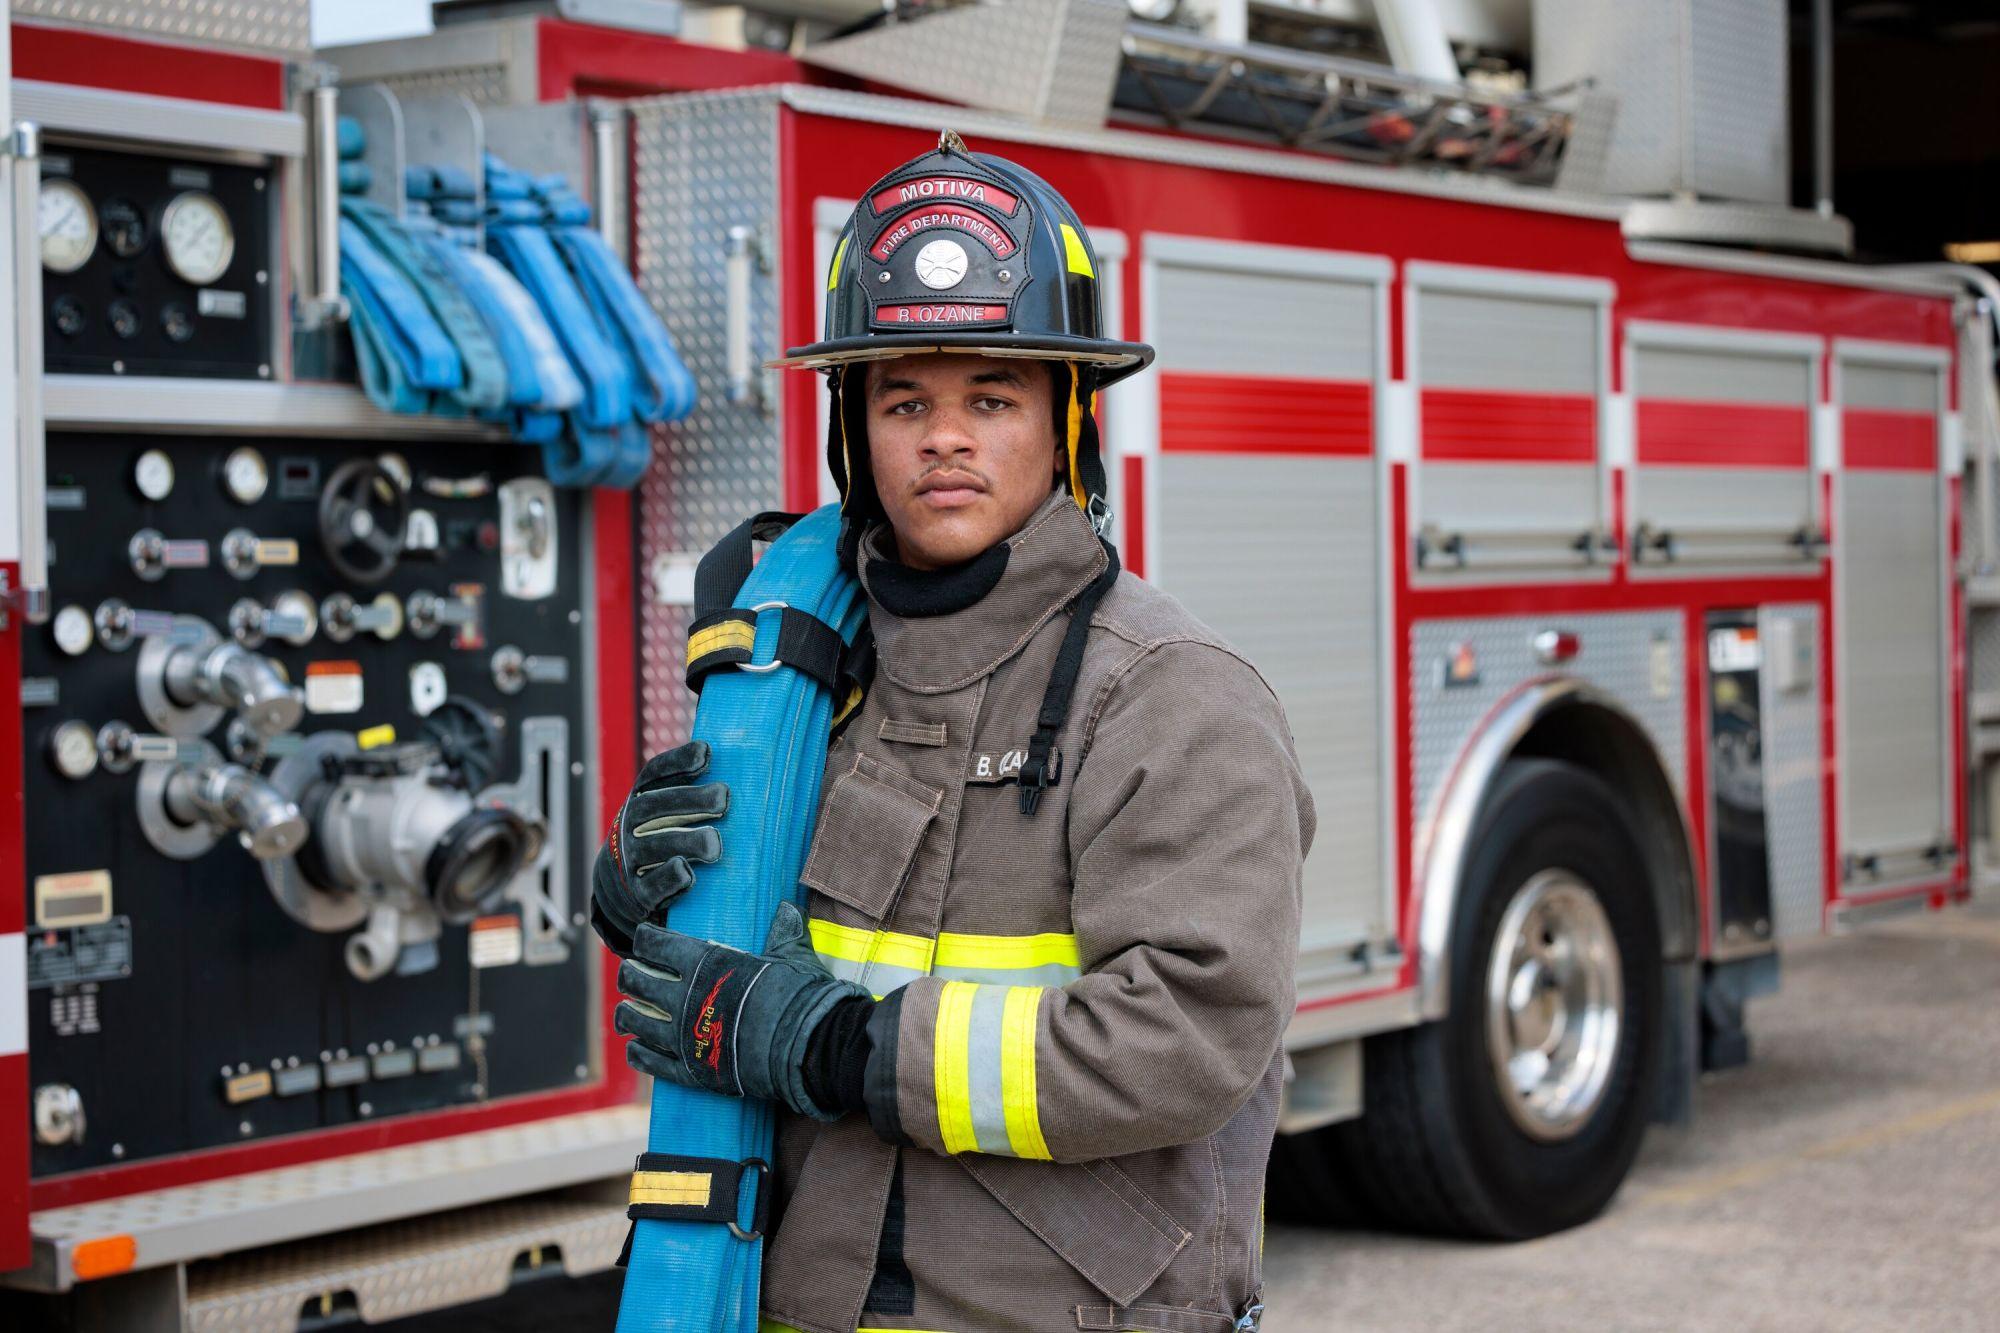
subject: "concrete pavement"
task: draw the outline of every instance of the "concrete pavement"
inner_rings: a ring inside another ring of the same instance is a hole
[[[1653,1130],[1624,1190],[1598,1222],[1539,1242],[1503,1246],[1273,1227],[1267,1241],[1268,1333],[1595,1329],[2000,1329],[2000,906],[1983,905],[1881,921],[1854,935],[1787,946],[1782,993],[1751,1005],[1752,1065],[1703,1078],[1690,1127]]]

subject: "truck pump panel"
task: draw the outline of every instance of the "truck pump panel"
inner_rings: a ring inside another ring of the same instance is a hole
[[[407,443],[373,456],[350,443],[65,435],[50,449],[56,615],[23,637],[26,729],[31,1084],[39,1114],[32,1163],[36,1177],[578,1084],[592,1071],[592,951],[578,946],[582,891],[570,869],[587,862],[581,766],[590,719],[583,700],[579,494],[548,488],[523,448]]]

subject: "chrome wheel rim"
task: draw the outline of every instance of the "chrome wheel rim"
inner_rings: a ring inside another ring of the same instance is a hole
[[[1487,976],[1488,1045],[1502,1103],[1521,1130],[1540,1140],[1559,1140],[1577,1134],[1603,1099],[1617,1055],[1623,1015],[1622,968],[1616,941],[1599,898],[1589,885],[1569,871],[1550,869],[1532,876],[1516,891],[1503,916],[1493,944]]]

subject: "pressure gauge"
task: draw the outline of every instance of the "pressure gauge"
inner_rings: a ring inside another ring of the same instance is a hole
[[[62,607],[54,616],[51,627],[56,644],[64,654],[74,657],[88,651],[94,641],[94,630],[90,613],[80,606],[70,603]]]
[[[121,258],[133,258],[143,249],[148,238],[146,218],[131,201],[123,199],[113,199],[106,202],[100,210],[100,220],[105,240],[112,253]]]
[[[168,204],[161,221],[161,234],[168,265],[179,277],[196,286],[211,284],[226,272],[233,257],[235,240],[232,226],[224,209],[210,194],[189,190],[179,195]]]
[[[42,182],[39,196],[38,221],[42,263],[50,271],[61,274],[71,273],[82,267],[95,251],[99,232],[96,211],[87,194],[75,182],[62,178],[50,178]]]
[[[242,504],[249,505],[261,499],[267,491],[269,477],[267,465],[261,453],[253,447],[243,446],[232,451],[227,457],[223,466],[224,487],[231,498]]]
[[[98,763],[98,749],[95,733],[87,723],[72,719],[59,725],[50,736],[51,759],[60,775],[73,780],[80,780],[95,771]]]
[[[139,457],[134,470],[134,482],[144,499],[155,502],[163,501],[172,491],[175,480],[175,472],[171,459],[160,449],[149,449]]]

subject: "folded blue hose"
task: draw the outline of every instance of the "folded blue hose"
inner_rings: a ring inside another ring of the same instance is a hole
[[[390,412],[421,413],[430,410],[432,395],[453,391],[464,379],[458,350],[413,285],[377,251],[365,233],[344,217],[340,225],[342,289],[354,312],[353,324],[364,387],[375,402]]]
[[[803,900],[799,880],[816,817],[835,702],[826,688],[794,668],[782,666],[768,672],[719,671],[706,678],[691,734],[708,743],[712,757],[705,778],[730,785],[729,809],[718,825],[724,851],[720,861],[700,869],[693,889],[670,908],[669,923],[676,929],[743,949],[760,951],[779,902]],[[715,1222],[636,1220],[617,1326],[618,1333],[757,1333],[762,1239],[742,1240]],[[837,559],[838,509],[831,504],[803,517],[771,545],[733,600],[738,608],[774,603],[809,611],[852,643],[865,618],[865,602]],[[648,1151],[737,1161],[773,1159],[773,1106],[655,1081]],[[765,1171],[744,1171],[737,1220],[749,1230],[757,1190],[772,1188]],[[772,661],[779,622],[775,609],[760,618],[751,666]]]

